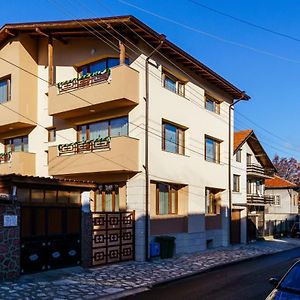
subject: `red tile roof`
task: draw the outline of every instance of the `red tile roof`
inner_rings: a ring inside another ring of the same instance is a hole
[[[245,130],[243,131],[239,131],[234,133],[234,151],[235,151],[246,141],[248,137],[253,131],[254,130]]]
[[[297,185],[293,183],[278,176],[276,176],[271,179],[266,179],[265,182],[265,187],[268,188],[290,188],[297,187]]]

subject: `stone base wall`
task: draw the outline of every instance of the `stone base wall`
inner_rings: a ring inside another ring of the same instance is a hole
[[[20,276],[20,207],[15,205],[0,202],[0,281],[8,280],[12,280]],[[4,227],[4,215],[17,215],[18,219],[18,226],[14,227]]]

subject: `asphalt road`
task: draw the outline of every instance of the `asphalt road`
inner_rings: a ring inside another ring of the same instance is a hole
[[[269,277],[281,277],[286,271],[300,256],[300,248],[296,248],[288,251],[255,259],[249,261],[227,266],[208,272],[185,279],[176,281],[162,286],[156,287],[146,292],[128,297],[125,299],[132,299],[136,300],[141,299],[161,299],[165,300],[188,299],[202,299],[200,300],[211,299],[241,300],[253,299],[258,300],[265,299],[273,288],[268,282]]]

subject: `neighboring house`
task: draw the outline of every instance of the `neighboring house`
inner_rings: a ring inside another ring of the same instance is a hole
[[[256,136],[253,130],[238,131],[234,133],[234,155],[232,163],[232,226],[231,224],[233,242],[244,242],[263,236],[264,230],[265,206],[274,199],[265,193],[265,180],[274,177],[275,168]]]
[[[51,176],[64,180],[73,180],[72,189],[78,184],[84,212],[95,211],[93,222],[93,242],[84,244],[92,255],[92,265],[134,258],[138,260],[145,260],[150,242],[160,235],[176,236],[176,253],[193,252],[211,247],[224,246],[229,244],[228,223],[228,137],[230,128],[228,118],[230,106],[235,99],[250,99],[247,95],[200,62],[132,16],[99,19],[15,24],[5,25],[0,32],[0,92],[0,123],[1,155],[0,174],[17,174],[46,177]],[[52,193],[35,187],[33,178],[28,185],[20,189],[17,184],[17,200],[21,203],[21,242],[34,236],[33,225],[48,219],[58,226],[54,228],[57,235],[61,236],[66,225],[61,206],[70,206],[77,198],[69,193],[59,193],[61,181],[52,183]],[[25,205],[30,208],[40,204],[47,209],[38,216],[33,212],[34,219],[22,217],[26,212]],[[21,253],[23,261],[36,250],[25,246]],[[253,154],[251,146],[258,143],[248,139],[244,146]],[[149,97],[149,119],[145,119],[146,112],[145,97]],[[273,167],[265,157],[259,157],[264,167]],[[160,44],[160,49],[150,57],[148,66],[145,59]],[[40,231],[39,239],[47,238],[47,231]],[[245,168],[247,150],[243,150]],[[135,221],[133,229],[129,226],[133,217]],[[145,149],[146,137],[149,141],[149,147]],[[145,80],[149,78],[148,93]],[[149,120],[148,135],[145,130]],[[24,237],[24,227],[29,230]],[[84,238],[89,238],[87,233],[83,232]],[[147,169],[147,154],[150,163]],[[146,187],[149,182],[148,196]]]
[[[265,221],[267,225],[270,221],[275,224],[275,220],[278,224],[281,221],[296,221],[298,218],[299,192],[298,194],[299,187],[295,184],[278,176],[273,177],[275,178],[265,180],[265,184],[266,194],[274,197],[274,201],[272,204],[268,204],[266,207]]]

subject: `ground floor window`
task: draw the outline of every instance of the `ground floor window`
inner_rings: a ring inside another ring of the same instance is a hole
[[[99,189],[96,194],[95,205],[95,211],[100,212],[118,212],[120,208],[119,189],[119,185],[117,184],[107,184],[103,185],[99,185]]]
[[[220,198],[219,194],[220,190],[215,189],[211,188],[206,188],[205,193],[206,205],[206,209],[205,213],[208,214],[219,214],[220,212]]]
[[[156,211],[157,215],[177,214],[178,212],[178,186],[169,184],[161,183],[157,183],[156,188]]]

